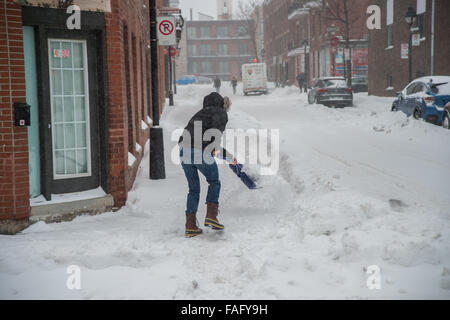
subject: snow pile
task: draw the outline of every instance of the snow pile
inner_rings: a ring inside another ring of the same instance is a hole
[[[132,153],[128,152],[128,165],[129,167],[133,167],[133,166],[137,159],[136,159]]]
[[[269,96],[244,97],[240,92],[236,97],[226,85],[222,93],[230,96],[233,102],[228,129],[280,129],[280,168],[276,175],[261,177],[264,189],[249,191],[226,165],[219,167],[222,184],[220,220],[226,225],[226,231],[217,233],[209,230],[194,239],[184,239],[184,215],[187,187],[182,169],[171,161],[170,156],[177,153],[175,130],[183,128],[191,116],[201,108],[203,96],[213,91],[210,86],[179,86],[174,106],[166,108],[161,120],[165,132],[166,180],[152,181],[148,179],[149,143],[144,148],[145,156],[126,206],[120,211],[93,217],[80,217],[69,223],[49,225],[38,223],[15,237],[0,236],[0,298],[57,298],[84,299],[107,298],[130,299],[306,299],[315,298],[368,299],[450,299],[450,195],[444,191],[450,188],[450,149],[450,133],[436,126],[409,119],[400,113],[389,112],[394,99],[355,94],[355,108],[334,109],[308,104],[306,94],[300,94],[298,88],[273,89]],[[70,264],[80,266],[82,274],[82,291],[71,291],[66,288],[67,268]],[[381,290],[368,290],[368,267],[374,265],[381,267]],[[202,194],[198,221],[202,223],[205,213],[206,184],[202,176]],[[237,154],[238,158],[245,158],[246,154]]]

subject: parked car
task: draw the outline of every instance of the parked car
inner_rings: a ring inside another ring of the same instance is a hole
[[[329,107],[333,106],[338,107],[353,106],[353,93],[352,89],[348,87],[345,78],[341,77],[326,77],[318,79],[314,82],[311,89],[308,94],[308,102],[311,104],[315,103],[324,105]]]
[[[213,80],[211,78],[200,76],[196,77],[197,81],[195,82],[198,84],[213,84]]]
[[[398,97],[393,103],[392,107],[392,111],[402,111],[408,116],[412,116],[416,119],[422,119],[428,122],[448,128],[449,124],[450,108],[450,76],[428,76],[426,77],[418,78],[406,86],[406,88],[402,91],[397,93]]]
[[[445,107],[443,114],[443,119],[442,124],[443,128],[448,129],[450,129],[450,101]]]
[[[186,85],[196,83],[197,80],[195,76],[191,75],[186,75],[181,78],[176,80],[176,84],[181,85]]]
[[[367,92],[368,92],[368,78],[365,76],[356,76],[352,78],[352,89],[354,93]]]

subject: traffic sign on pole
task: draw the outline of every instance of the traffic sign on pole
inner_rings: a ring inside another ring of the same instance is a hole
[[[333,37],[330,42],[331,46],[333,47],[337,47],[339,44],[339,38],[337,37]]]
[[[175,17],[167,16],[159,16],[161,17],[157,17],[157,27],[158,39],[159,45],[164,46],[171,46],[176,45],[176,38],[175,21]]]

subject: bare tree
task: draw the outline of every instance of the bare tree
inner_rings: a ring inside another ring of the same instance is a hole
[[[351,33],[355,34],[359,32],[360,39],[363,34],[365,20],[363,19],[365,16],[362,17],[360,8],[354,0],[325,0],[323,4],[326,12],[326,19],[339,22],[344,26],[344,35],[345,47],[350,54],[350,57],[346,57],[347,61],[346,66],[347,86],[352,87],[352,63],[350,45],[350,41]]]
[[[240,0],[238,4],[237,10],[235,13],[236,18],[241,22],[240,25],[246,29],[251,39],[252,44],[254,52],[256,59],[260,60],[259,55],[257,48],[257,39],[256,35],[257,29],[257,22],[254,15],[259,13],[255,12],[255,11],[260,4],[261,0],[250,0],[244,1]]]

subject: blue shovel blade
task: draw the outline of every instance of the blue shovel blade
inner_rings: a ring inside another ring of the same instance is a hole
[[[229,166],[231,169],[240,179],[248,188],[252,190],[257,189],[257,187],[255,183],[252,178],[251,178],[244,172],[242,172],[242,165],[240,164],[238,164],[235,166],[231,164]]]

